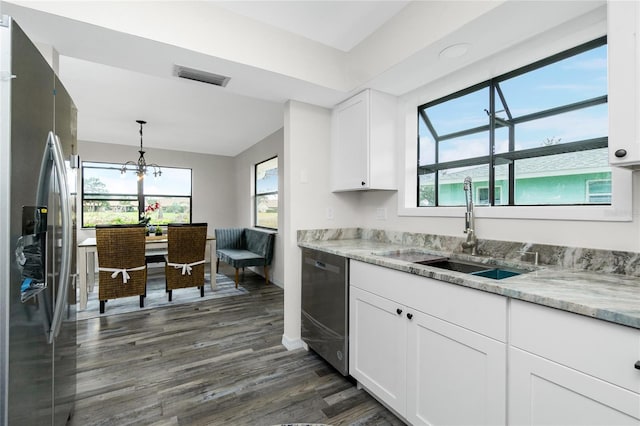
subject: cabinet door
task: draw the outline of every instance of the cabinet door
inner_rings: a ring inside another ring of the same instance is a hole
[[[405,308],[390,300],[351,286],[350,295],[350,374],[371,393],[375,395],[393,409],[402,415],[405,411],[406,321],[404,314]]]
[[[640,425],[640,395],[596,378],[516,348],[509,348],[509,423],[516,425],[558,425],[571,426],[598,425],[607,426]]]
[[[636,40],[638,29],[638,16],[640,9],[637,1],[609,1],[607,5],[607,12],[608,26],[607,37],[609,86],[608,95],[609,121],[609,132],[608,143],[610,164],[614,166],[629,166],[636,169],[640,163],[640,125],[637,120],[639,103],[639,84],[636,66],[629,66],[630,57],[637,64],[640,47]]]
[[[332,191],[338,191],[360,189],[368,189],[369,183],[369,93],[365,91],[344,102],[336,107],[333,112],[332,123],[333,129],[331,151],[332,183]]]
[[[409,310],[413,317],[408,320],[407,387],[407,418],[412,425],[504,425],[506,421],[506,345],[503,343],[423,313]]]

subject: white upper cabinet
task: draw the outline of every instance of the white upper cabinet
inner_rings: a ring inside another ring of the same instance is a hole
[[[368,89],[339,104],[334,108],[332,118],[331,168],[331,187],[333,192],[342,191],[365,190],[375,189],[382,190],[397,190],[395,165],[396,153],[396,109],[397,99],[393,96]]]
[[[640,101],[640,86],[638,82],[640,78],[640,43],[636,34],[640,26],[640,4],[635,1],[608,1],[608,33],[607,37],[608,49],[608,79],[609,83],[608,96],[609,120],[609,158],[611,166],[620,166],[635,169],[640,167],[640,123],[638,102]]]

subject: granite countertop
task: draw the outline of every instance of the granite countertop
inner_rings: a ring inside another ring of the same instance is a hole
[[[640,278],[632,276],[565,269],[557,267],[543,266],[524,274],[500,280],[496,280],[419,264],[404,260],[384,256],[384,254],[413,250],[435,255],[448,256],[450,254],[425,248],[361,239],[336,239],[334,240],[299,241],[298,246],[314,249],[381,266],[505,296],[571,312],[635,328],[640,329]],[[451,256],[457,259],[485,263],[495,261],[488,257],[456,254]],[[533,269],[533,264],[510,261],[500,261],[501,266],[524,269]]]

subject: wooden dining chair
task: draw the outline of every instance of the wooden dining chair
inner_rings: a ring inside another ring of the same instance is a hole
[[[168,294],[168,300],[172,301],[172,290],[193,287],[198,287],[200,290],[200,296],[204,298],[205,270],[205,253],[207,233],[207,223],[195,223],[193,224],[169,224],[167,228],[168,246],[168,253],[166,257],[165,275],[166,277],[166,290]]]
[[[145,225],[135,225],[96,225],[96,242],[98,258],[99,281],[98,288],[100,307],[100,313],[104,313],[106,300],[139,295],[140,308],[144,307],[144,299],[146,295],[147,269],[145,259]]]

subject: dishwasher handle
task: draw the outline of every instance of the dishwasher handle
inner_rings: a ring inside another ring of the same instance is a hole
[[[312,258],[308,257],[304,259],[305,263],[317,269],[318,269],[332,273],[340,273],[340,267],[332,264],[328,264],[319,260]]]
[[[317,268],[321,269],[326,270],[327,268],[326,264],[322,262],[316,260],[314,266]]]

